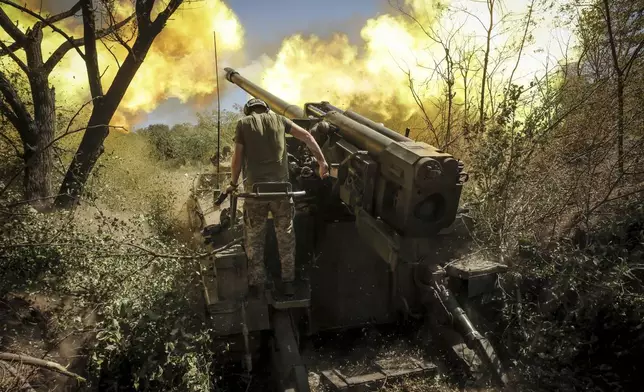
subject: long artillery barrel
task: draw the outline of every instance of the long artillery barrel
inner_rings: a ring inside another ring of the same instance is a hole
[[[347,117],[380,133],[394,140],[395,141],[406,142],[413,141],[407,137],[400,134],[386,127],[382,124],[377,123],[353,111],[349,110],[343,111],[327,102],[323,102],[322,105],[324,107],[328,110],[333,110],[338,112],[342,112]]]
[[[258,86],[242,76],[232,68],[225,68],[227,80],[237,85],[250,94],[255,97],[264,100],[272,110],[289,118],[305,118],[305,112],[297,106],[288,103],[276,96]],[[323,103],[327,111],[336,111],[356,122],[380,133],[395,141],[410,141],[412,140],[404,136],[353,111],[344,111],[324,101]],[[387,143],[384,139],[382,143]]]
[[[245,78],[232,68],[228,67],[224,69],[226,72],[226,78],[228,81],[237,85],[254,97],[265,101],[272,110],[288,118],[304,118],[306,117],[303,110],[297,106],[286,102]]]
[[[328,105],[324,118],[328,122],[345,131],[344,138],[359,148],[374,154],[380,154],[390,144],[394,141],[390,135],[385,135],[369,127],[369,126],[349,117],[339,109],[332,106]],[[288,103],[245,78],[232,68],[225,68],[227,80],[237,85],[254,97],[264,100],[272,110],[289,118],[306,118],[305,112],[297,106]],[[371,121],[362,116],[362,121]],[[392,133],[396,132],[388,130]]]
[[[264,100],[272,111],[292,119],[307,119],[311,117],[331,123],[331,130],[337,137],[331,138],[326,151],[337,158],[333,151],[344,150],[338,162],[343,162],[348,177],[339,178],[340,198],[360,216],[359,222],[365,222],[370,219],[379,219],[358,226],[374,228],[379,234],[367,235],[371,243],[382,243],[382,238],[393,238],[391,233],[382,232],[380,226],[383,222],[396,233],[395,238],[425,238],[449,226],[455,219],[463,182],[462,166],[451,155],[425,143],[415,142],[400,134],[355,112],[342,110],[325,101],[305,104],[304,110],[283,100],[245,78],[232,68],[225,68],[227,80],[243,89],[254,97]],[[366,151],[368,156],[353,157],[360,151]]]

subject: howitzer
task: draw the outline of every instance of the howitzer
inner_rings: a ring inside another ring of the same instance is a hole
[[[306,104],[303,110],[286,102],[251,82],[232,69],[226,68],[226,78],[252,95],[265,101],[273,111],[295,120],[314,120],[328,122],[331,127],[317,127],[326,131],[326,135],[319,135],[326,139],[325,154],[347,166],[340,169],[342,173],[340,198],[355,210],[361,209],[369,216],[378,217],[403,238],[423,238],[436,233],[452,224],[456,216],[463,183],[467,176],[462,171],[463,167],[454,157],[428,144],[414,141],[352,111],[344,111],[326,102]],[[355,154],[364,150],[368,154]]]
[[[462,164],[450,154],[428,144],[415,141],[353,111],[340,109],[327,102],[306,103],[302,109],[283,100],[248,80],[232,69],[226,68],[226,78],[256,98],[264,100],[272,111],[291,119],[314,135],[332,169],[332,178],[321,179],[315,175],[317,164],[306,147],[295,138],[287,138],[290,183],[264,184],[258,189],[232,196],[229,207],[222,209],[220,223],[206,227],[202,233],[211,246],[220,247],[240,235],[242,223],[237,218],[237,197],[273,198],[285,193],[295,198],[294,226],[297,240],[297,298],[293,300],[275,297],[267,291],[265,298],[257,301],[243,300],[247,287],[246,259],[243,247],[234,248],[205,262],[206,297],[215,334],[227,339],[243,336],[243,357],[249,369],[254,334],[268,332],[272,362],[277,368],[280,390],[308,391],[305,361],[299,342],[327,332],[367,326],[396,324],[402,320],[412,320],[431,331],[450,356],[474,374],[484,368],[501,384],[505,381],[504,370],[488,338],[480,332],[479,321],[485,318],[476,309],[486,294],[494,291],[497,275],[505,270],[505,266],[482,260],[472,264],[467,256],[467,235],[459,232],[465,220],[458,208],[463,184],[468,180]],[[370,373],[354,376],[335,368],[320,371],[322,383],[339,390],[345,390],[402,376],[435,372],[437,366],[416,358],[411,360],[375,361]],[[266,265],[273,276],[279,276],[279,258],[274,231],[269,223],[267,233]],[[223,204],[223,196],[215,204]]]

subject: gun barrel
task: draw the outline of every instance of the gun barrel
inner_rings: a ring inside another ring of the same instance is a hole
[[[353,111],[349,110],[344,111],[331,104],[325,101],[320,104],[320,105],[324,110],[329,111],[336,111],[341,113],[345,116],[361,124],[366,126],[379,133],[398,142],[408,142],[412,140],[407,137],[400,134],[384,126],[383,124],[377,123]]]
[[[386,127],[382,124],[377,123],[351,110],[344,111],[344,115],[351,119],[376,131],[383,135],[387,136],[395,141],[402,142],[408,142],[413,140],[392,130]]]
[[[234,83],[254,97],[265,101],[272,110],[291,119],[298,118],[306,118],[303,110],[297,106],[290,104],[253,83],[239,74],[238,72],[231,68],[228,67],[224,69],[226,72],[226,78],[229,82]]]
[[[390,144],[395,141],[391,137],[380,132],[379,131],[346,116],[343,111],[327,103],[327,108],[328,112],[324,114],[324,119],[339,128],[342,136],[359,148],[366,150],[370,153],[378,155]],[[232,68],[225,68],[227,80],[237,85],[254,97],[264,100],[272,110],[289,118],[306,118],[304,111],[296,105],[292,105],[267,91],[242,76]],[[392,130],[388,131],[395,134]]]
[[[331,111],[324,116],[325,120],[339,128],[342,136],[348,141],[357,147],[377,156],[385,150],[394,141],[386,136],[348,117],[341,112]]]

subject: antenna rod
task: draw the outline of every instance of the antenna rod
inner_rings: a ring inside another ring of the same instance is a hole
[[[216,81],[217,101],[217,183],[220,188],[220,163],[221,159],[220,142],[220,134],[221,136],[220,127],[220,97],[219,88],[218,67],[217,46],[216,31],[213,31],[214,35],[215,64]]]

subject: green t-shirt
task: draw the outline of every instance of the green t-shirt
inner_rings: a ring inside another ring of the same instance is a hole
[[[288,171],[288,163],[285,136],[291,129],[291,121],[285,117],[271,112],[258,114],[254,113],[244,117],[238,121],[236,129],[235,142],[244,145],[244,173],[246,178],[245,189],[252,190],[253,184],[260,182],[288,182],[289,178]]]

